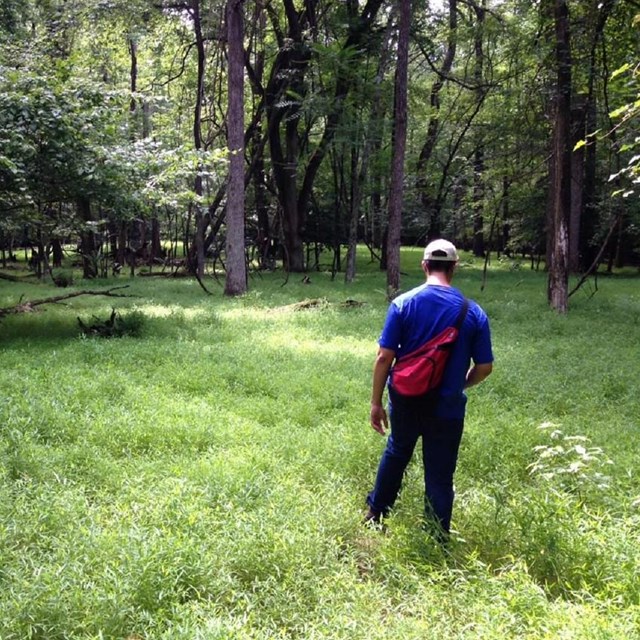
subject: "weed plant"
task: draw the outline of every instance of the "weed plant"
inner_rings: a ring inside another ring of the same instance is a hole
[[[485,307],[491,319],[496,360],[494,375],[472,391],[457,475],[453,541],[445,551],[422,532],[421,463],[410,464],[404,489],[385,534],[361,527],[360,518],[384,441],[367,426],[371,367],[386,308],[385,277],[362,253],[357,281],[349,286],[327,272],[311,272],[309,284],[277,272],[251,276],[249,293],[240,299],[226,299],[213,280],[206,282],[215,293],[208,297],[193,280],[128,279],[130,298],[79,297],[34,313],[5,317],[0,324],[0,637],[4,639],[180,639],[573,638],[634,638],[640,627],[640,487],[635,471],[638,464],[640,297],[635,276],[600,278],[597,292],[582,290],[572,297],[568,316],[558,316],[547,308],[545,275],[507,262],[490,264],[487,286],[481,291],[482,265],[467,256],[454,283]],[[124,316],[144,318],[144,332],[114,340],[81,337],[76,317],[108,317],[113,305]],[[52,285],[0,283],[0,308],[28,299],[60,294]],[[421,283],[419,249],[403,252],[404,289]]]

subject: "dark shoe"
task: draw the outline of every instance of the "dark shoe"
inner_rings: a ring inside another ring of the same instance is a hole
[[[375,511],[369,508],[365,514],[363,520],[363,524],[380,524],[382,521],[382,514]]]
[[[386,525],[383,521],[384,515],[381,513],[376,512],[369,508],[365,514],[363,518],[362,523],[365,527],[379,531],[386,532]]]

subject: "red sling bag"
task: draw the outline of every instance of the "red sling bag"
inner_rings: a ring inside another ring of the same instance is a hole
[[[449,355],[457,338],[469,306],[468,300],[465,298],[454,326],[448,327],[414,351],[397,360],[391,372],[391,386],[394,391],[403,396],[422,396],[435,389],[440,385]]]

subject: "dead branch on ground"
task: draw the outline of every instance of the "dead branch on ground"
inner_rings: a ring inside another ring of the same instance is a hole
[[[10,307],[0,308],[0,318],[10,315],[33,312],[36,307],[48,304],[55,304],[71,298],[87,295],[100,296],[117,297],[124,298],[133,296],[122,294],[112,293],[115,291],[127,288],[130,285],[124,285],[104,290],[82,290],[58,296],[55,296],[42,299],[21,302],[16,305]]]

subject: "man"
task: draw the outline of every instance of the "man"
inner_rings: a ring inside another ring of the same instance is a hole
[[[476,302],[469,301],[468,309],[449,357],[440,387],[423,397],[400,396],[389,385],[389,412],[391,431],[379,465],[375,486],[367,498],[368,507],[365,522],[380,522],[392,508],[399,492],[403,476],[418,439],[422,437],[426,514],[436,525],[436,535],[446,538],[449,532],[454,497],[453,480],[464,422],[466,396],[463,390],[481,382],[491,373],[493,359],[488,317]],[[382,403],[383,392],[394,361],[413,351],[448,327],[454,326],[464,302],[464,295],[450,285],[459,259],[455,246],[449,241],[439,239],[427,244],[421,264],[427,278],[424,284],[394,299],[389,308],[374,366],[370,420],[374,430],[384,436],[387,426],[387,414]]]

